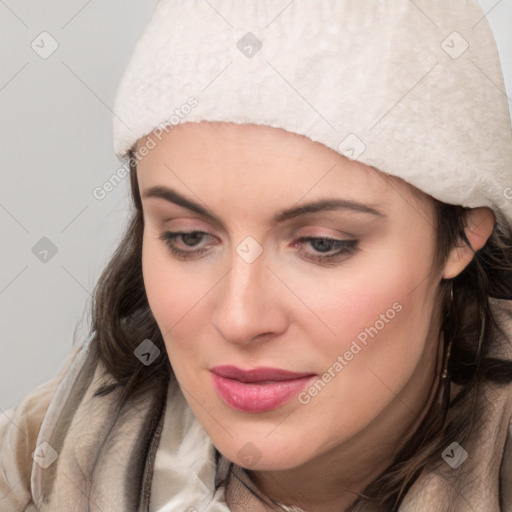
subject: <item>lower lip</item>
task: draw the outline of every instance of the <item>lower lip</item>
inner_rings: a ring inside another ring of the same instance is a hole
[[[225,403],[235,409],[247,412],[263,412],[275,409],[288,402],[313,380],[316,376],[309,376],[296,379],[269,382],[264,384],[254,383],[245,383],[234,379],[222,377],[211,372],[214,388]]]

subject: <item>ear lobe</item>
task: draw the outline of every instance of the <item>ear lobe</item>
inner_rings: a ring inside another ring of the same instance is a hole
[[[452,248],[446,262],[443,274],[443,279],[451,279],[457,275],[472,261],[475,252],[484,246],[491,234],[495,223],[495,217],[493,213],[489,208],[483,207],[479,207],[467,211],[465,215],[465,224],[464,233],[471,246],[469,248],[465,240],[459,239],[456,246]]]

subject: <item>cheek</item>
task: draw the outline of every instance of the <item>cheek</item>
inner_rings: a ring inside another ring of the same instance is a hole
[[[207,311],[209,302],[208,296],[219,277],[206,273],[204,278],[200,277],[188,267],[189,263],[176,261],[168,252],[163,241],[158,240],[156,234],[145,236],[143,241],[142,258],[142,268],[144,284],[150,308],[163,337],[171,363],[179,358],[181,363],[175,367],[186,368],[194,361],[196,365],[204,356],[198,344],[190,341],[200,339],[199,333],[211,316]]]
[[[158,233],[144,234],[142,253],[142,268],[144,284],[149,304],[153,314],[163,333],[173,329],[180,319],[188,316],[193,311],[193,307],[205,292],[200,279],[194,279],[190,272],[185,272],[180,266],[188,263],[181,263],[173,258],[167,249],[164,242],[158,239]]]
[[[151,237],[145,231],[144,235],[142,253],[142,270],[145,289],[149,304],[152,312],[162,332],[163,333],[172,326],[172,322],[169,316],[169,312],[175,312],[174,305],[176,295],[181,293],[183,287],[178,273],[173,273],[169,272],[169,263],[161,246],[162,242]]]
[[[312,360],[322,362],[321,373],[332,367],[336,362],[341,363],[333,371],[345,375],[336,385],[345,385],[361,391],[365,388],[371,396],[371,382],[382,388],[378,376],[393,389],[399,389],[411,377],[422,356],[431,321],[433,302],[429,298],[430,286],[427,279],[430,261],[427,253],[421,261],[411,257],[415,249],[401,245],[397,250],[379,254],[375,253],[343,268],[330,279],[318,277],[303,281],[303,296],[308,298],[308,305],[331,331],[326,330],[312,314],[302,321],[302,330],[308,332],[308,338],[312,341],[309,348],[313,355]],[[319,326],[324,334],[319,343]]]

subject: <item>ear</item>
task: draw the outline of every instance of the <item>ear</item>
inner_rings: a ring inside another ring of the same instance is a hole
[[[451,250],[446,261],[443,274],[443,279],[449,279],[454,277],[460,273],[472,260],[476,251],[480,249],[484,246],[491,234],[495,223],[495,216],[490,208],[482,207],[467,210],[465,217],[465,225],[464,232],[466,237],[470,243],[471,247],[461,238],[457,241],[457,245]]]

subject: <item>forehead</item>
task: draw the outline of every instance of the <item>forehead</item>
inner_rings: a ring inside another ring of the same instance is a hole
[[[206,156],[214,161],[218,158],[237,160],[245,159],[246,163],[275,162],[286,158],[287,161],[296,161],[306,158],[307,160],[332,158],[338,154],[329,148],[304,136],[281,129],[264,125],[248,124],[240,124],[224,122],[188,122],[170,129],[168,133],[152,134],[139,140],[136,147],[139,152],[151,137],[158,146],[148,154],[150,161],[154,153],[161,157],[167,152],[173,154],[175,158],[186,153],[188,161],[202,158]]]
[[[297,180],[300,174],[311,175],[335,166],[341,171],[351,171],[350,174],[369,175],[376,170],[358,162],[351,162],[331,149],[304,136],[281,129],[263,125],[210,122],[192,123],[188,122],[160,135],[160,140],[156,140],[156,136],[151,134],[138,141],[135,152],[143,153],[144,146],[149,145],[149,138],[156,141],[151,143],[152,148],[138,163],[139,177],[143,179],[158,173],[164,167],[173,165],[175,170],[187,169],[191,175],[196,169],[201,171],[205,180],[216,170],[217,174],[231,172],[254,180],[263,175],[270,175],[278,171],[283,178],[293,175]],[[360,172],[354,173],[357,168]]]

